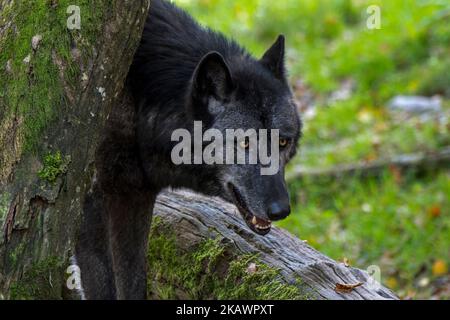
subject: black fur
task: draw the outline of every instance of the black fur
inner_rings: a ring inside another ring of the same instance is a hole
[[[290,212],[288,195],[284,179],[284,166],[294,156],[301,131],[301,125],[288,84],[284,62],[285,40],[282,35],[260,60],[254,58],[235,42],[198,24],[186,13],[172,4],[163,0],[153,0],[142,38],[127,79],[135,101],[135,129],[124,132],[119,125],[112,125],[98,154],[99,183],[96,202],[92,195],[87,198],[81,245],[78,249],[87,298],[145,298],[145,252],[153,205],[158,193],[166,187],[187,188],[212,196],[218,196],[235,203],[249,224],[249,217],[255,216],[265,221],[282,219]],[[214,128],[223,132],[227,129],[280,129],[280,135],[290,143],[281,152],[281,171],[273,176],[261,176],[260,171],[261,165],[173,165],[170,155],[175,143],[170,140],[174,130],[184,128],[192,132],[195,119],[203,121],[205,129]],[[96,236],[89,232],[89,217],[95,222]],[[87,247],[90,239],[99,242],[94,249]],[[99,232],[98,226],[105,223],[104,231]],[[256,233],[266,234],[248,224]],[[103,266],[96,269],[95,263]],[[95,276],[95,270],[102,274]],[[107,246],[102,241],[109,241]]]

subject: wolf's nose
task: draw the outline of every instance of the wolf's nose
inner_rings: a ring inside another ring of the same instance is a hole
[[[291,210],[289,204],[284,204],[277,202],[275,202],[269,205],[268,216],[271,221],[276,221],[284,219],[288,216],[289,216]]]

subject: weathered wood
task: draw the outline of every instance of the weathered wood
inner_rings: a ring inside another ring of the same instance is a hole
[[[251,232],[245,224],[233,205],[224,202],[219,199],[208,198],[185,191],[176,192],[166,192],[159,196],[155,210],[155,216],[160,217],[163,225],[161,228],[169,228],[175,235],[177,245],[181,252],[189,253],[200,243],[208,239],[222,239],[221,243],[227,243],[230,255],[240,255],[252,253],[257,253],[261,262],[271,267],[278,268],[284,280],[288,283],[294,283],[299,277],[303,286],[312,298],[323,299],[398,299],[391,291],[381,286],[377,287],[371,287],[367,272],[336,262],[317,251],[301,240],[278,228],[274,228],[268,236],[262,237]],[[340,293],[335,291],[337,285],[354,285],[362,282],[362,285],[347,293]]]
[[[290,182],[307,177],[315,178],[322,177],[344,177],[356,175],[365,176],[374,176],[382,174],[386,168],[393,167],[401,171],[404,171],[408,169],[413,169],[421,171],[437,167],[444,168],[450,168],[450,147],[448,147],[436,152],[409,154],[402,155],[388,159],[377,160],[369,163],[355,163],[339,165],[329,168],[310,168],[302,166],[297,166],[293,168],[287,174],[287,181]]]

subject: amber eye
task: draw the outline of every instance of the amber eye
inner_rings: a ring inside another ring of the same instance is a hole
[[[250,145],[250,143],[248,139],[244,139],[246,140],[242,140],[239,145],[241,145],[239,146],[243,149],[248,149]]]
[[[288,144],[288,139],[282,138],[280,138],[279,143],[280,147],[284,147],[283,148],[287,146]]]

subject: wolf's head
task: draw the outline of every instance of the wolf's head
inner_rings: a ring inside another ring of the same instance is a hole
[[[262,175],[261,170],[264,166],[259,160],[257,164],[236,164],[212,165],[211,180],[215,180],[215,187],[202,191],[220,196],[236,205],[249,227],[258,234],[264,235],[270,232],[271,222],[286,218],[290,213],[290,201],[284,177],[285,166],[294,155],[301,132],[301,124],[286,77],[285,62],[285,39],[280,35],[274,45],[258,60],[243,56],[233,56],[225,58],[217,52],[209,52],[199,63],[192,78],[191,85],[188,95],[188,112],[194,120],[202,121],[206,129],[215,129],[226,135],[226,129],[241,129],[245,131],[251,129],[279,129],[279,138],[274,142],[269,138],[268,145],[276,143],[279,148],[279,170],[273,175]],[[249,140],[240,141],[236,140],[233,146],[236,150],[242,149],[249,154]]]

